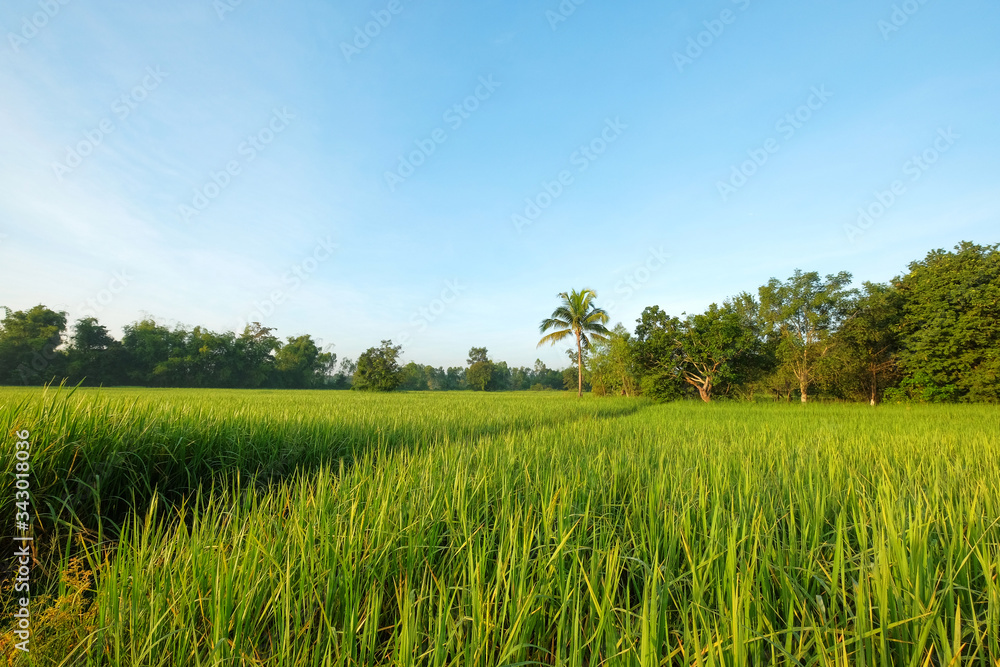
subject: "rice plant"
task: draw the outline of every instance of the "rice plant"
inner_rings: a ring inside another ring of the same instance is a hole
[[[1000,412],[989,406],[709,405],[671,404],[566,396],[456,394],[364,396],[325,392],[104,391],[57,395],[5,391],[0,420],[6,431],[27,426],[40,436],[34,467],[45,493],[58,500],[39,512],[40,531],[58,532],[55,572],[83,560],[93,579],[85,640],[40,664],[91,665],[886,665],[1000,665]],[[114,473],[92,488],[85,510],[67,509],[80,472],[109,461]],[[95,539],[110,505],[117,513],[113,529]]]

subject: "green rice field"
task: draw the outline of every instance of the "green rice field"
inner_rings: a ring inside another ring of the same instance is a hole
[[[1000,409],[994,406],[896,406],[678,403],[659,405],[639,399],[582,397],[562,392],[373,394],[350,392],[178,390],[0,390],[1,451],[0,518],[5,536],[14,535],[15,432],[30,430],[33,526],[32,652],[28,660],[11,658],[13,548],[4,547],[0,664],[153,666],[656,665],[1000,665]]]

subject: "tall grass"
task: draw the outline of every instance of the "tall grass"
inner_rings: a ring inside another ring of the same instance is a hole
[[[224,482],[170,504],[162,493],[124,522],[114,551],[89,550],[96,614],[89,638],[64,660],[71,665],[992,665],[1000,662],[1000,411],[987,407],[880,408],[849,406],[648,405],[557,397],[444,395],[427,404],[423,396],[309,398],[303,406],[313,430],[281,429],[276,411],[290,394],[250,396],[258,403],[229,422],[240,397],[164,392],[161,405],[146,404],[148,427],[177,435],[199,424],[184,414],[215,415],[214,437],[252,443],[240,420],[266,432],[269,409],[275,434],[323,441],[349,423],[359,438],[350,455],[315,461],[263,488],[256,478],[232,472]],[[391,425],[412,438],[378,438],[372,430]],[[89,398],[68,408],[82,420],[95,405]],[[326,405],[327,417],[310,412],[310,399]],[[129,440],[108,439],[112,451],[131,448]]]
[[[450,395],[434,394],[384,395],[321,391],[157,390],[75,390],[0,389],[0,431],[7,435],[0,451],[13,451],[13,431],[24,429],[31,431],[34,493],[45,502],[41,522],[72,523],[79,529],[94,529],[101,523],[114,532],[129,511],[144,508],[156,497],[164,506],[182,500],[200,487],[212,485],[223,474],[251,476],[262,486],[298,471],[341,460],[350,463],[359,452],[386,452],[401,448],[431,447],[444,439],[463,440],[530,429],[586,416],[609,417],[637,411],[644,404],[626,400],[568,403],[558,394],[541,394],[526,402],[515,395]],[[14,457],[5,455],[0,462],[0,524],[9,535],[12,518]]]

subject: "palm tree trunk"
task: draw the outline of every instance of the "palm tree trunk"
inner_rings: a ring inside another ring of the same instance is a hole
[[[577,345],[578,349],[578,397],[582,397],[582,348],[580,334],[579,332],[576,332]]]

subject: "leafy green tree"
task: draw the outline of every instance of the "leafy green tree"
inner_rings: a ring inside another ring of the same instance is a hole
[[[578,291],[564,292],[558,295],[562,300],[562,304],[554,310],[550,318],[543,320],[540,326],[540,333],[552,332],[542,337],[538,344],[539,347],[547,343],[554,344],[569,337],[575,337],[577,357],[578,383],[578,396],[582,396],[584,363],[583,358],[583,350],[590,347],[592,341],[605,341],[610,333],[605,326],[610,316],[603,310],[593,305],[597,295],[591,288]]]
[[[461,367],[449,367],[446,371],[446,375],[445,386],[446,390],[459,390],[466,389],[467,385],[465,369]]]
[[[829,352],[832,344],[831,335],[847,312],[854,292],[848,289],[852,275],[847,272],[826,276],[824,281],[817,272],[804,272],[797,270],[785,283],[773,278],[759,289],[761,312],[767,327],[767,333],[778,340],[778,358],[787,367],[798,382],[801,402],[808,402],[809,387],[817,378],[817,362]]]
[[[728,303],[720,307],[712,303],[705,313],[690,316],[676,328],[677,369],[681,378],[696,389],[704,402],[711,402],[714,387],[727,383],[731,384],[740,380],[739,372],[741,361],[756,354],[759,342],[756,332],[745,324],[744,319],[736,307]]]
[[[446,390],[447,376],[444,368],[434,368],[429,365],[425,367],[427,374],[427,382],[429,390],[434,391],[441,391]]]
[[[479,391],[485,391],[489,389],[494,375],[494,363],[489,359],[487,349],[474,347],[470,349],[467,361],[468,367],[465,373],[465,378],[468,385],[471,389]]]
[[[515,391],[526,390],[531,386],[530,379],[531,369],[524,367],[516,367],[510,369],[510,390]]]
[[[349,389],[352,384],[354,375],[358,364],[349,358],[341,360],[339,368],[333,377],[330,387],[333,389]]]
[[[156,363],[152,374],[156,384],[161,386],[206,388],[213,387],[239,387],[236,373],[238,364],[235,333],[227,332],[220,335],[197,325],[190,332],[182,332],[177,344],[172,347],[166,360]]]
[[[724,393],[747,400],[753,401],[756,393],[767,388],[769,377],[775,372],[777,342],[776,338],[765,335],[767,327],[761,315],[760,305],[755,296],[745,291],[725,301],[725,307],[736,313],[744,329],[752,335],[755,342],[752,352],[740,355],[731,361],[731,382],[723,389]]]
[[[530,383],[533,389],[537,385],[541,385],[541,388],[547,389],[558,390],[563,388],[563,375],[561,371],[550,369],[539,359],[536,359],[530,378]]]
[[[363,391],[378,391],[387,392],[396,389],[402,380],[401,370],[398,362],[403,346],[393,346],[391,340],[383,340],[379,347],[372,347],[365,351],[358,359],[353,382],[352,389]]]
[[[40,384],[63,376],[65,369],[65,356],[57,349],[62,344],[67,322],[65,312],[52,310],[40,304],[26,311],[14,311],[4,306],[5,316],[0,325],[0,384]]]
[[[236,337],[233,332],[217,333],[198,326],[191,331],[187,342],[190,378],[189,386],[202,387],[217,387],[230,388],[238,386]]]
[[[929,253],[924,260],[911,263],[907,274],[894,280],[903,302],[903,313],[901,321],[902,348],[899,359],[904,375],[901,388],[903,394],[913,399],[931,401],[995,402],[1000,400],[1000,245],[984,246],[962,241],[951,253],[940,249]]]
[[[99,324],[98,320],[93,317],[88,317],[77,320],[71,340],[72,347],[77,350],[104,351],[115,342],[105,326]]]
[[[563,385],[562,376],[560,372],[548,368],[540,359],[537,358],[532,368],[525,368],[524,388],[532,390],[555,389],[561,389]]]
[[[764,388],[768,389],[774,398],[783,400],[786,402],[791,402],[796,391],[799,387],[797,378],[793,372],[791,365],[787,364],[776,363],[772,371],[767,377],[763,383]]]
[[[501,361],[493,364],[493,370],[488,388],[493,391],[509,391],[511,388],[511,371],[506,361]]]
[[[588,362],[588,367],[591,386],[594,393],[600,395],[613,395],[636,396],[639,390],[639,368],[636,358],[636,352],[630,332],[619,322],[610,333],[606,341],[597,341],[591,347]]]
[[[583,394],[579,385],[580,377],[578,373],[578,369],[569,366],[560,373],[562,384],[561,388],[566,391],[570,391],[576,387],[578,390],[578,396]],[[583,383],[582,390],[590,391],[591,387],[588,379],[585,374],[582,378]]]
[[[281,355],[281,344],[269,328],[256,323],[247,326],[239,336],[232,332],[216,333],[199,326],[189,331],[180,326],[170,329],[148,318],[126,326],[121,346],[126,356],[127,370],[122,373],[129,382],[149,386],[254,388],[265,386],[288,387],[317,386],[302,368],[296,380],[296,355],[305,354],[311,362],[319,366],[327,357],[321,357],[307,335],[297,342],[290,338],[291,347]],[[280,355],[283,361],[280,373],[276,367],[276,360]]]
[[[178,372],[174,369],[180,364],[169,362],[173,358],[182,358],[186,356],[186,343],[188,332],[178,325],[172,330],[165,326],[159,325],[152,317],[124,326],[124,333],[121,341],[126,353],[128,368],[127,375],[130,382],[145,386],[170,386],[171,382],[177,381],[176,386],[186,386],[185,376],[178,377]]]
[[[885,390],[895,384],[899,377],[897,358],[900,346],[899,327],[902,314],[902,296],[899,291],[888,285],[866,282],[850,316],[846,318],[835,335],[837,345],[829,358],[831,369],[825,374],[844,397],[865,400],[874,405],[881,401]]]
[[[325,385],[335,366],[336,358],[332,353],[322,352],[309,334],[296,337],[289,337],[286,344],[282,345],[275,354],[274,367],[274,385],[283,388],[319,388]]]
[[[434,370],[414,362],[410,362],[401,369],[401,380],[398,389],[405,391],[427,391],[429,388],[429,383],[428,370]]]
[[[274,353],[281,346],[280,342],[272,333],[274,329],[262,326],[259,322],[253,322],[245,327],[243,332],[234,342],[235,353],[234,386],[246,388],[257,388],[263,386],[273,374],[274,366]]]
[[[669,401],[683,399],[687,392],[686,384],[680,378],[681,352],[677,343],[680,331],[681,323],[678,318],[670,316],[657,306],[646,307],[637,322],[634,345],[635,358],[640,370],[640,390],[642,394],[658,401]]]
[[[124,349],[119,341],[115,340],[104,326],[99,324],[96,318],[89,317],[80,319],[76,322],[67,355],[67,375],[75,382],[82,382],[88,385],[116,385],[124,381],[125,362]]]

